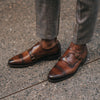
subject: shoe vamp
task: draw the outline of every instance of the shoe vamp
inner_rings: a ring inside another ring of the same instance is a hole
[[[68,55],[67,59],[66,57],[64,58],[66,62],[72,66],[73,66],[78,62],[78,58],[77,60],[76,57],[72,54],[71,53],[69,57]]]

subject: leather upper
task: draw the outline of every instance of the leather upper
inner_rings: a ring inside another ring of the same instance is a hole
[[[11,58],[8,62],[9,65],[21,65],[19,64],[23,65],[27,64],[32,63],[40,59],[41,57],[41,59],[46,57],[49,56],[55,55],[59,53],[60,51],[60,44],[57,40],[57,43],[53,48],[47,49],[42,48],[41,43],[39,42],[36,44],[31,48],[27,50],[22,53],[15,56]]]
[[[76,45],[72,43],[71,44],[70,46],[63,55],[56,64],[51,70],[49,73],[48,78],[52,79],[56,79],[64,77],[70,74],[72,74],[77,70],[79,66],[85,59],[87,55],[87,49],[86,45],[80,46]]]

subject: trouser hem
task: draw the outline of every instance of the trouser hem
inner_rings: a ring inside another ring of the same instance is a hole
[[[57,38],[57,36],[48,36],[50,35],[46,36],[36,34],[38,35],[36,36],[42,39],[49,39],[49,40]]]

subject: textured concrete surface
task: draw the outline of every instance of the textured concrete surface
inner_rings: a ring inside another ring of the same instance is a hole
[[[32,87],[34,88],[27,89],[21,92],[6,98],[6,99],[3,100],[99,100],[100,98],[100,77],[99,79],[100,74],[100,70],[99,66],[100,64],[100,60],[97,61],[92,63],[88,65],[85,65],[84,67],[84,71],[83,69],[73,77],[69,79],[59,83],[54,84],[48,83],[50,82],[45,82],[36,86]],[[98,70],[95,70],[96,69]]]
[[[10,94],[12,94],[12,96],[7,98],[7,100],[32,100],[30,99],[36,100],[52,100],[52,98],[54,98],[53,100],[66,100],[66,98],[69,100],[96,100],[100,97],[98,87],[100,90],[100,86],[99,84],[100,82],[99,77],[100,69],[98,68],[100,64],[100,61],[93,62],[92,61],[94,61],[99,58],[100,58],[100,11],[99,9],[99,14],[93,39],[92,40],[88,45],[89,55],[86,63],[91,62],[92,62],[87,65],[83,66],[80,71],[78,71],[77,75],[71,79],[67,80],[64,80],[66,81],[55,84],[56,85],[46,82],[41,84],[33,87],[30,89],[25,90],[22,92],[18,92],[18,94],[13,95],[12,93],[33,85],[37,84],[42,81],[47,79],[46,78],[49,71],[57,61],[53,61],[47,62],[44,61],[36,64],[33,66],[26,68],[21,69],[17,69],[9,68],[9,66],[7,66],[7,62],[9,58],[23,51],[28,48],[29,48],[38,41],[41,40],[35,35],[36,31],[35,27],[36,25],[35,10],[35,0],[5,0],[0,0],[0,56],[1,54],[0,61],[0,98],[6,96]],[[62,45],[62,54],[63,54],[67,47],[68,47],[72,37],[74,24],[75,22],[75,5],[76,0],[62,0],[61,5],[61,11],[60,26],[59,35],[58,37]],[[80,86],[81,82],[86,85],[87,82],[91,82],[86,86]],[[50,93],[49,98],[50,99],[47,99],[47,97],[46,93]],[[89,84],[94,81],[94,83],[96,79],[98,83]],[[91,94],[89,98],[88,96],[89,92]],[[77,91],[78,95],[73,92]],[[60,88],[60,91],[57,91],[58,88]],[[54,92],[56,95],[55,97],[53,94]],[[93,98],[92,97],[96,96],[97,97]],[[88,71],[87,69],[88,66]],[[94,76],[93,78],[91,77]],[[74,87],[72,86],[75,85]],[[72,89],[70,90],[67,89]]]

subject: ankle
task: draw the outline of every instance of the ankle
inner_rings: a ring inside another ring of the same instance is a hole
[[[71,43],[72,45],[81,46],[86,46],[86,44],[76,44],[72,42]]]
[[[82,49],[86,48],[86,44],[76,44],[72,42],[71,43],[70,47],[78,50],[84,50]]]
[[[57,39],[56,38],[54,39],[50,39],[52,40],[47,39],[43,39],[41,40],[41,44],[44,49],[49,49],[53,47],[57,44]]]

